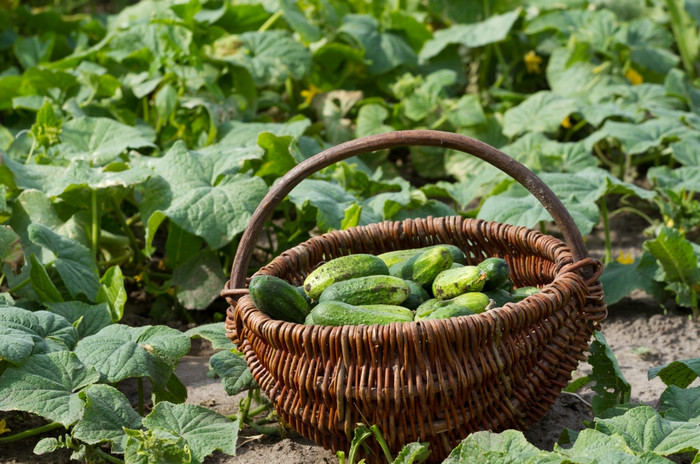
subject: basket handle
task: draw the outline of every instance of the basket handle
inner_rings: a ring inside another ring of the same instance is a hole
[[[248,225],[242,236],[234,258],[226,293],[233,297],[237,293],[244,293],[247,269],[256,242],[265,224],[277,206],[295,186],[308,176],[335,163],[356,155],[403,146],[435,146],[449,148],[473,155],[489,163],[510,176],[525,187],[548,211],[559,228],[577,263],[589,256],[580,233],[571,216],[562,203],[545,183],[519,162],[488,144],[466,136],[448,132],[431,130],[404,130],[363,137],[346,142],[327,149],[305,160],[286,173],[269,191],[252,215]],[[582,269],[584,278],[592,273],[588,266]]]

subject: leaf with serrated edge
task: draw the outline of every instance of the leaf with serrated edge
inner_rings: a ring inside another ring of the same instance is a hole
[[[589,362],[592,366],[592,372],[589,377],[595,384],[592,388],[596,395],[593,399],[593,408],[596,415],[598,415],[607,409],[616,405],[628,402],[630,398],[631,386],[624,377],[620,369],[619,365],[602,332],[594,331],[594,340],[590,346],[590,354]]]
[[[244,358],[240,355],[228,350],[224,350],[213,355],[210,359],[210,364],[213,370],[221,377],[225,391],[230,395],[234,395],[241,392],[249,389],[255,386],[255,382]]]
[[[118,453],[123,452],[128,437],[124,432],[123,427],[134,429],[141,428],[142,419],[132,407],[125,395],[113,386],[99,384],[90,386],[79,393],[80,398],[85,402],[83,416],[73,429],[73,437],[83,441],[88,444],[96,444],[106,442],[112,443],[112,451]]]
[[[688,389],[681,388],[671,384],[662,394],[660,398],[660,410],[663,411],[665,419],[673,421],[688,422],[700,425],[700,387],[696,387]]]
[[[111,317],[108,305],[104,303],[94,305],[85,303],[78,301],[68,301],[70,302],[54,303],[48,305],[48,310],[63,317],[71,323],[75,325],[79,338],[83,338],[96,333],[105,327],[111,324]]]
[[[105,381],[112,383],[133,377],[148,377],[155,388],[161,389],[165,387],[177,361],[189,351],[191,340],[181,332],[164,326],[146,326],[135,328],[119,324],[114,324],[106,327],[96,334],[82,339],[76,347],[75,352],[84,363],[95,367]]]
[[[0,401],[0,410],[18,410],[30,412],[67,426],[73,424],[82,416],[83,404],[76,391],[99,381],[100,377],[93,367],[84,365],[73,352],[61,351],[33,356],[19,367],[8,367],[0,378],[0,389],[4,394]]]
[[[234,346],[231,340],[227,339],[225,324],[224,322],[218,322],[207,324],[192,328],[184,333],[191,338],[197,338],[199,337],[204,338],[210,341],[214,350],[230,349]]]
[[[473,463],[496,464],[531,464],[555,462],[561,462],[557,460],[550,460],[547,452],[540,450],[528,442],[520,431],[512,430],[507,430],[498,434],[486,431],[475,432],[467,437],[452,451],[443,464],[462,464]]]
[[[228,455],[235,455],[239,424],[216,412],[198,405],[184,404],[177,405],[167,402],[160,402],[155,407],[153,411],[142,420],[144,426],[157,431],[161,430],[183,438],[189,447],[192,453],[193,462],[201,462],[207,456],[217,449]]]
[[[700,376],[700,358],[691,358],[693,359],[679,360],[660,366],[649,369],[648,374],[648,379],[650,380],[657,376],[667,385],[675,385],[681,388],[684,388],[691,384],[696,378]]]

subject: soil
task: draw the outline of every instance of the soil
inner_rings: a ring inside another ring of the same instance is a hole
[[[602,332],[617,357],[622,373],[632,386],[631,401],[655,406],[665,386],[658,378],[647,380],[647,369],[677,360],[700,357],[700,323],[689,320],[689,312],[675,308],[672,303],[662,306],[644,293],[637,292],[609,307],[609,315],[602,325]],[[285,438],[276,438],[254,433],[246,427],[238,438],[237,456],[231,457],[218,452],[206,459],[205,464],[283,464],[338,463],[336,455],[308,440],[293,434]],[[182,359],[176,373],[187,387],[189,403],[202,405],[225,414],[237,412],[240,396],[231,397],[226,394],[219,379],[207,376],[209,358],[212,353],[206,343],[196,342],[190,354]],[[584,429],[584,422],[593,419],[590,404],[592,392],[585,388],[577,394],[562,393],[544,418],[524,432],[529,441],[542,449],[551,450],[563,428]],[[25,464],[61,464],[70,462],[70,453],[65,451],[39,456],[31,452],[39,438],[34,437],[9,445],[0,445],[0,463]],[[644,238],[639,224],[631,217],[617,216],[612,221],[614,252],[622,251],[636,257],[641,253],[640,245]],[[28,424],[34,426],[41,425],[41,419],[22,413],[2,413],[0,419],[6,419],[8,427],[14,431],[26,429]],[[602,257],[601,238],[594,235],[587,244],[593,257]],[[591,370],[590,364],[581,363],[573,378],[589,374]]]

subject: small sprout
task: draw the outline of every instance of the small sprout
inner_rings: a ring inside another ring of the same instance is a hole
[[[632,352],[636,355],[641,359],[646,361],[651,359],[655,357],[655,354],[647,347],[642,346],[640,347],[636,347],[632,349]]]

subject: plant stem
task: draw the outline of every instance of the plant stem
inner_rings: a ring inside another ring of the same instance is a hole
[[[28,164],[32,157],[36,147],[36,139],[34,139],[28,155],[25,161],[25,164]]]
[[[28,277],[13,287],[9,288],[7,292],[11,294],[14,293],[22,288],[31,282],[31,279],[32,278]]]
[[[133,251],[134,260],[137,265],[141,263],[141,253],[139,252],[140,248],[133,232],[129,226],[126,219],[115,198],[111,196],[111,201],[113,208],[115,217],[122,228],[124,232],[128,239]]]
[[[97,258],[99,235],[98,207],[97,206],[97,190],[93,189],[91,192],[91,216],[92,214],[91,223],[91,245],[93,255],[97,261]]]
[[[262,24],[258,30],[258,32],[264,32],[268,30],[282,15],[282,10],[278,10],[277,12],[272,15]]]
[[[139,377],[137,380],[138,394],[138,411],[139,415],[143,417],[145,414],[145,407],[144,392],[143,377]]]
[[[355,464],[355,455],[358,449],[362,444],[372,433],[372,432],[368,430],[361,435],[355,437],[352,441],[348,456],[348,464]]]
[[[93,450],[95,453],[97,455],[105,461],[106,461],[113,464],[124,464],[124,461],[121,460],[105,452],[99,448],[94,446]]]
[[[610,233],[609,218],[608,211],[605,196],[601,196],[600,201],[601,216],[603,221],[605,238],[605,254],[603,264],[608,265],[612,260]]]
[[[10,436],[0,437],[0,444],[11,443],[26,438],[44,433],[59,428],[64,427],[63,424],[57,422],[54,422],[38,427],[30,429],[24,431]]]
[[[626,207],[621,207],[612,212],[608,213],[608,217],[611,218],[616,215],[624,212],[628,212],[633,213],[639,216],[649,223],[650,225],[654,225],[654,220],[650,218],[647,214],[636,208],[629,206],[624,206]]]
[[[388,463],[390,463],[394,460],[389,449],[388,445],[385,440],[378,426],[375,424],[371,426],[370,425],[370,429],[374,435],[377,442],[378,442],[384,453]]]
[[[128,225],[126,226],[131,226],[135,223],[139,221],[140,221],[141,217],[140,211],[129,218],[124,222]]]

